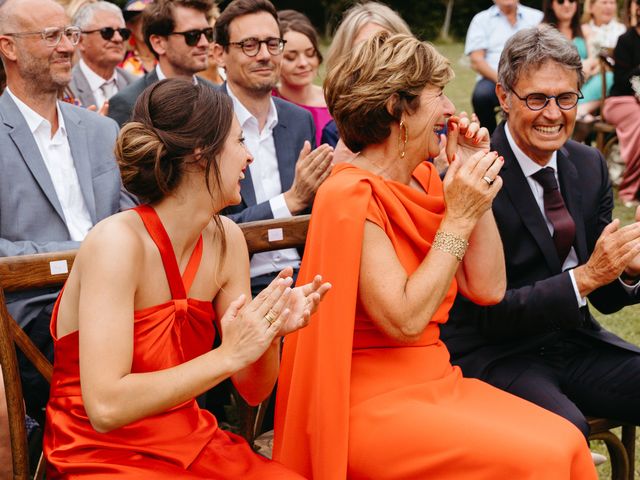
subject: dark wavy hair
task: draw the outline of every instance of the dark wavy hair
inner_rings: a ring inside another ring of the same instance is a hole
[[[577,4],[576,12],[572,18],[570,24],[572,34],[574,38],[579,37],[584,38],[581,26],[582,6],[580,0],[575,0]],[[542,23],[548,24],[557,27],[558,20],[552,7],[553,0],[544,0],[543,5],[543,18]]]

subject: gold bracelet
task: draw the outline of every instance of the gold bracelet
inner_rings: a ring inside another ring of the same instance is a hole
[[[451,254],[459,261],[462,261],[467,248],[469,244],[466,240],[454,234],[438,230],[432,244],[432,248]]]

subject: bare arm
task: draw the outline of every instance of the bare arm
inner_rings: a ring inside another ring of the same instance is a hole
[[[390,240],[378,226],[366,221],[364,234],[360,270],[359,291],[360,298],[366,311],[380,329],[392,338],[407,342],[415,341],[422,333],[441,303],[459,266],[457,258],[450,253],[432,247],[418,268],[409,276],[398,258]],[[453,234],[465,240],[469,238],[478,220],[489,208],[493,199],[501,187],[500,178],[490,186],[481,178],[486,175],[496,175],[502,164],[494,153],[477,152],[462,165],[459,159],[452,163],[445,178],[445,197],[447,209],[439,230]]]
[[[497,71],[492,68],[486,61],[486,54],[485,50],[475,50],[469,54],[470,61],[472,69],[480,75],[494,82],[497,82]]]

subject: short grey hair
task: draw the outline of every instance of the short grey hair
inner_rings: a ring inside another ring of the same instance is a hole
[[[104,11],[114,13],[120,18],[124,25],[124,18],[122,12],[119,7],[112,3],[105,1],[99,1],[92,3],[87,3],[78,10],[73,17],[72,24],[77,26],[84,30],[88,26],[91,24],[96,13],[100,11]]]
[[[521,75],[548,62],[554,62],[568,69],[576,72],[578,83],[577,88],[581,88],[584,82],[584,75],[582,69],[582,62],[575,45],[555,28],[549,25],[541,25],[541,26],[524,29],[516,33],[506,42],[499,61],[498,72],[498,81],[506,91],[513,91],[513,87],[517,82]]]

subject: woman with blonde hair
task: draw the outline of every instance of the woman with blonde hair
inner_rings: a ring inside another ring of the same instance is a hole
[[[274,458],[304,476],[316,480],[357,479],[506,479],[585,480],[597,478],[586,442],[578,430],[561,417],[475,379],[463,378],[459,369],[451,365],[447,348],[439,339],[440,325],[445,322],[457,291],[482,304],[496,304],[504,295],[506,282],[503,252],[491,205],[503,182],[498,175],[504,160],[489,148],[489,131],[465,117],[457,117],[443,89],[453,75],[449,62],[432,47],[408,35],[389,35],[383,32],[358,46],[352,55],[344,55],[330,71],[325,84],[327,102],[345,143],[357,156],[351,161],[336,165],[317,193],[298,281],[307,281],[319,268],[334,287],[308,326],[285,340],[276,407]],[[447,155],[451,163],[443,183],[433,165],[423,160],[440,153],[439,131],[448,123]]]

